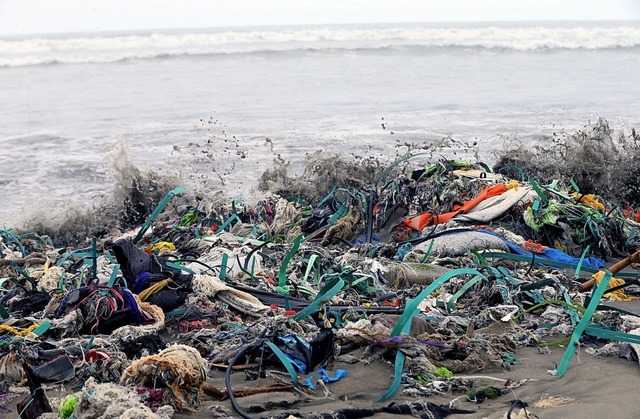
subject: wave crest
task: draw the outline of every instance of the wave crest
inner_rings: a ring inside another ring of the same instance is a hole
[[[564,49],[624,49],[640,47],[640,28],[628,26],[608,27],[496,27],[434,28],[417,26],[413,27],[366,28],[307,28],[276,30],[243,30],[188,33],[160,33],[114,36],[89,36],[70,38],[48,38],[40,37],[15,40],[0,40],[0,67],[30,66],[56,63],[71,64],[114,62],[131,59],[150,59],[163,57],[269,53],[275,52],[352,50],[401,49],[425,50],[451,48],[465,48],[469,49],[530,51]]]

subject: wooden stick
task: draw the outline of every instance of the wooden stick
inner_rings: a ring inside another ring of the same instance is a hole
[[[637,263],[640,259],[640,249],[634,253],[619,261],[607,269],[614,275],[632,263]],[[595,277],[593,276],[589,280],[581,284],[581,290],[586,291],[592,288],[595,283]]]

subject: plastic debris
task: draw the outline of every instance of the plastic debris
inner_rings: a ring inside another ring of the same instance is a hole
[[[598,196],[562,188],[562,180],[546,184],[509,178],[482,165],[445,160],[427,167],[411,167],[407,158],[380,172],[371,186],[336,185],[325,197],[273,195],[251,205],[238,201],[208,200],[200,195],[193,203],[183,188],[174,188],[138,228],[116,236],[97,237],[81,243],[58,243],[58,238],[0,230],[0,381],[16,384],[27,378],[31,391],[18,406],[23,417],[52,410],[44,392],[47,383],[64,383],[69,390],[57,406],[59,417],[171,417],[173,410],[198,411],[204,398],[229,399],[235,411],[244,416],[240,397],[272,391],[295,391],[301,400],[350,379],[349,369],[334,368],[336,357],[349,364],[395,359],[390,388],[379,400],[395,397],[398,392],[418,399],[450,393],[478,403],[501,396],[522,383],[486,384],[465,375],[513,368],[521,362],[516,351],[526,345],[547,348],[570,343],[556,373],[561,376],[569,367],[575,344],[588,336],[609,345],[590,351],[596,355],[621,354],[637,359],[639,320],[601,304],[600,298],[627,301],[637,296],[637,281],[613,261],[636,251],[640,229],[633,214]],[[363,410],[357,414],[430,412],[442,416],[466,411],[426,401]],[[232,375],[240,369],[256,386],[240,389],[232,384]],[[226,390],[216,389],[209,371],[224,370]],[[333,417],[337,412],[317,412],[314,417]],[[631,265],[639,259],[631,255],[624,264]],[[266,378],[276,379],[277,383],[260,384]]]

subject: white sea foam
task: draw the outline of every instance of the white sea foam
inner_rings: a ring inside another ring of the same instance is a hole
[[[308,28],[269,30],[245,30],[187,33],[158,33],[116,36],[110,35],[97,36],[14,39],[0,40],[0,67],[27,66],[58,63],[101,63],[135,59],[197,55],[217,55],[307,51],[389,49],[400,48],[421,50],[451,48],[528,51],[563,49],[626,49],[640,46],[640,28],[629,26],[595,27],[500,27],[494,26],[457,28],[453,27],[414,27],[365,28]]]

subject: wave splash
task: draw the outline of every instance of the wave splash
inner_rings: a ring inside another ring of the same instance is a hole
[[[159,33],[117,36],[88,36],[73,38],[48,38],[42,37],[14,40],[0,40],[0,67],[30,66],[48,64],[77,64],[114,62],[126,60],[188,56],[270,53],[279,52],[312,51],[316,52],[342,50],[348,51],[405,49],[423,52],[430,49],[459,48],[488,50],[540,51],[562,49],[626,49],[640,47],[640,29],[632,26],[602,27],[498,27],[494,26],[435,28],[417,26],[413,27],[367,28],[303,28],[279,30],[242,30],[188,33]]]
[[[507,138],[502,149],[496,153],[492,170],[522,181],[534,179],[542,185],[557,180],[568,186],[572,180],[582,194],[594,193],[605,201],[623,207],[640,208],[640,136],[635,130],[615,132],[602,117],[594,124],[570,134],[558,134],[544,144],[533,146],[522,143],[517,137]],[[202,161],[202,146],[189,149],[194,162],[202,173],[209,171],[211,178],[199,177],[200,184],[189,180],[189,174],[162,174],[137,167],[130,161],[125,145],[121,144],[109,155],[114,189],[100,199],[83,206],[71,205],[53,212],[31,214],[17,231],[38,231],[51,237],[59,244],[81,243],[93,236],[101,236],[116,229],[121,231],[140,225],[166,193],[180,184],[187,184],[189,192],[173,201],[185,208],[202,198],[228,201],[232,197],[212,192],[210,181],[223,175],[215,169],[216,160]],[[398,148],[396,155],[388,158],[352,155],[340,155],[319,151],[307,154],[302,171],[294,170],[282,155],[275,155],[272,166],[260,175],[255,189],[242,198],[247,204],[272,195],[287,197],[293,196],[310,203],[320,202],[334,188],[357,188],[361,190],[374,191],[384,188],[385,182],[401,176],[409,179],[413,171],[434,163],[455,159],[459,150],[467,158],[479,159],[477,142],[462,142],[448,137],[430,144],[404,144]],[[238,174],[226,173],[230,178]]]

